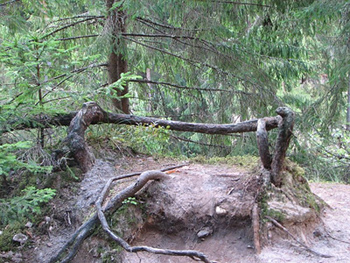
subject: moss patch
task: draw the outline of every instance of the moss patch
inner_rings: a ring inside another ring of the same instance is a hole
[[[239,166],[245,168],[249,170],[252,170],[258,167],[260,157],[249,155],[245,155],[243,156],[239,156],[219,157],[213,157],[209,158],[204,156],[198,156],[190,159],[193,161],[197,163],[206,164],[214,164],[212,165],[219,164],[223,164]]]
[[[0,236],[0,245],[1,251],[7,251],[14,250],[19,244],[19,242],[17,246],[16,244],[12,239],[14,235],[19,233],[23,233],[25,227],[24,226],[25,223],[21,222],[15,222],[14,224],[8,225],[2,230],[2,234]]]

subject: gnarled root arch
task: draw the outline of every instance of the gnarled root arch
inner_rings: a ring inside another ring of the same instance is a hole
[[[84,240],[91,234],[98,224],[100,222],[104,231],[108,233],[110,237],[127,251],[132,252],[138,252],[143,251],[151,253],[175,256],[184,256],[207,263],[213,263],[203,253],[193,250],[174,250],[155,248],[147,246],[131,246],[124,240],[113,232],[108,225],[106,218],[106,214],[108,215],[114,212],[121,207],[123,202],[125,199],[134,195],[143,188],[146,183],[151,180],[161,180],[168,179],[171,177],[163,172],[170,170],[184,166],[183,164],[178,166],[172,167],[161,170],[152,171],[148,171],[141,173],[135,173],[114,177],[108,180],[103,189],[96,203],[96,213],[78,229],[66,243],[58,252],[55,256],[50,259],[49,263],[53,263],[57,262],[68,263],[73,259]],[[108,193],[112,185],[112,183],[118,180],[134,176],[136,175],[140,175],[136,182],[132,184],[118,193],[106,204],[102,207],[104,200]]]

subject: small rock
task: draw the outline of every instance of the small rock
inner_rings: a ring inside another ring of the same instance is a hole
[[[0,235],[4,234],[3,233],[3,231],[0,231]]]
[[[33,226],[33,222],[32,224],[29,220],[25,225],[25,227],[30,228]]]
[[[227,210],[224,210],[226,209],[219,207],[221,206],[216,206],[215,211],[217,215],[226,215],[227,214]]]
[[[46,245],[49,247],[53,246],[52,245],[52,243],[47,243]]]
[[[199,238],[203,238],[208,236],[212,234],[213,232],[212,228],[210,227],[206,227],[202,228],[197,234],[198,239]]]
[[[25,235],[21,233],[17,234],[13,236],[13,240],[20,243],[22,246],[28,239],[29,238]]]

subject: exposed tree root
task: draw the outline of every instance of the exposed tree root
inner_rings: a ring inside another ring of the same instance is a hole
[[[330,258],[334,256],[323,254],[311,249],[311,248],[302,242],[297,239],[294,235],[290,233],[290,231],[279,223],[276,220],[269,216],[264,216],[269,220],[277,227],[286,233],[300,245],[305,248],[305,249],[313,254],[319,256],[319,257]]]
[[[325,223],[321,217],[318,217],[322,223],[324,231],[326,232],[327,236],[328,236],[334,240],[347,244],[350,244],[350,242],[348,241],[347,241],[334,237],[328,230]],[[329,208],[331,207],[328,204]]]
[[[131,247],[128,243],[113,233],[108,226],[104,213],[110,214],[112,213],[122,206],[122,202],[127,198],[132,196],[141,189],[148,181],[153,180],[169,178],[170,176],[164,173],[163,172],[175,169],[186,165],[179,165],[159,170],[161,171],[147,171],[143,173],[133,173],[114,177],[108,180],[96,203],[97,212],[86,222],[82,225],[78,229],[67,242],[58,252],[55,256],[50,259],[49,263],[62,262],[64,263],[69,262],[73,259],[84,240],[94,231],[99,222],[101,222],[103,229],[120,245],[129,252],[137,252],[144,251],[152,253],[179,256],[187,256],[194,259],[202,261],[206,263],[211,263],[203,253],[191,250],[171,250],[161,249],[144,246]],[[102,203],[110,189],[112,182],[122,179],[130,177],[140,175],[137,181],[117,194],[102,208]]]
[[[258,203],[254,203],[252,210],[252,220],[254,239],[254,243],[256,255],[261,253],[260,236],[260,229],[259,212],[259,208]]]
[[[128,252],[138,252],[143,251],[158,254],[177,256],[187,256],[193,259],[198,259],[206,263],[211,263],[203,253],[197,251],[191,250],[174,250],[162,249],[145,246],[131,246],[124,240],[115,234],[110,228],[105,217],[104,212],[110,207],[108,206],[104,209],[102,209],[102,204],[105,197],[108,191],[110,185],[106,184],[106,187],[105,187],[96,203],[97,213],[103,229],[108,233],[113,240],[114,240]],[[148,171],[141,174],[138,180],[135,184],[128,187],[115,196],[114,200],[117,206],[122,203],[125,198],[129,197],[131,193],[139,190],[148,180],[163,179],[169,178],[168,175],[160,171]]]

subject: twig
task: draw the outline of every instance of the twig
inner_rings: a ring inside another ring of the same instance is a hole
[[[222,3],[226,4],[241,5],[250,6],[267,7],[273,7],[270,5],[259,4],[253,3],[242,2],[228,1],[222,1],[214,0],[210,2],[217,3]]]
[[[55,39],[58,41],[64,41],[75,40],[85,38],[89,38],[101,36],[98,34],[91,34],[89,35],[85,35],[70,37],[65,38],[61,38]]]
[[[13,1],[4,2],[6,3],[1,3],[0,6],[1,7],[11,4],[15,2],[19,2],[19,0],[11,0]]]
[[[308,246],[302,242],[298,240],[295,236],[288,231],[288,229],[283,226],[274,219],[273,218],[269,216],[265,216],[265,218],[267,218],[269,220],[276,226],[285,232],[291,237],[299,244],[303,247],[308,251],[315,255],[326,258],[330,258],[334,256],[320,253],[313,250]]]
[[[227,146],[223,145],[213,144],[205,143],[201,142],[188,139],[181,137],[176,136],[169,134],[169,136],[177,140],[182,141],[188,142],[204,146],[213,147],[215,147],[225,149],[230,149],[231,147],[232,146]]]
[[[242,94],[247,95],[254,95],[251,93],[247,93],[249,92],[231,90],[227,89],[211,88],[205,88],[193,87],[178,85],[173,83],[167,82],[154,81],[141,79],[130,79],[129,82],[144,83],[148,83],[158,85],[164,85],[173,87],[179,89],[194,90],[201,91],[220,92],[225,92]]]
[[[48,33],[41,37],[43,39],[55,34],[56,33],[60,31],[64,30],[68,28],[79,24],[85,22],[96,19],[96,17],[87,17],[87,18],[77,21],[74,22],[70,24],[68,24],[49,33]]]
[[[322,218],[319,215],[318,217],[321,222],[322,222],[323,226],[324,229],[327,235],[331,238],[335,240],[346,244],[350,244],[350,242],[348,241],[342,240],[333,236],[328,230],[327,231],[326,225]]]

